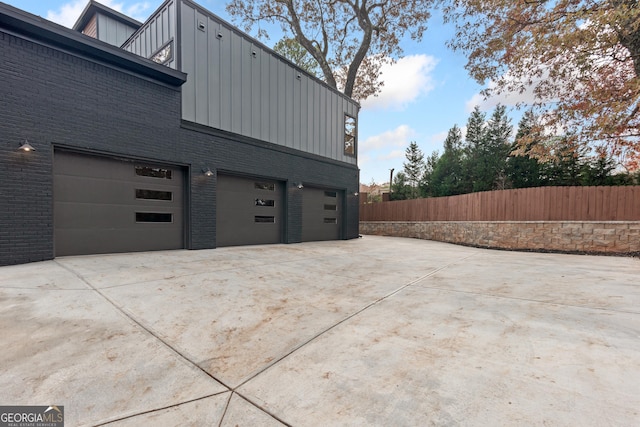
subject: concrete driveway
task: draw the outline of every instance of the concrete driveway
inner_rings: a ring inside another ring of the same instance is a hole
[[[367,236],[351,241],[58,258],[53,261],[0,268],[0,405],[64,405],[67,425],[319,426],[334,425],[363,426],[484,425],[625,426],[640,425],[640,259],[495,251],[410,239]]]

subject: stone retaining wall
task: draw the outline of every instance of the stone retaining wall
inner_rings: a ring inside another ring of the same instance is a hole
[[[629,222],[625,221],[592,222],[584,221],[499,221],[447,222],[443,221],[433,222],[366,222],[360,221],[360,234],[418,238],[480,247],[519,250],[623,254],[640,253],[640,221]]]

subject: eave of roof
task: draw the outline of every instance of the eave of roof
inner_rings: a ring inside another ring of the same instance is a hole
[[[137,30],[142,26],[142,23],[136,20],[110,8],[99,3],[93,0],[90,0],[78,19],[72,28],[74,31],[82,31],[95,13],[100,13],[125,24]]]
[[[186,81],[186,74],[159,64],[147,59],[95,39],[8,5],[0,2],[0,28],[45,44],[51,45],[92,60],[109,64],[168,85],[179,87]]]

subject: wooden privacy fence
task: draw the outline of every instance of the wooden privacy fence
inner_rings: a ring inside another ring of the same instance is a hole
[[[364,203],[360,205],[360,221],[640,221],[640,186],[600,186],[596,187],[543,187],[482,192],[454,196],[374,203]]]

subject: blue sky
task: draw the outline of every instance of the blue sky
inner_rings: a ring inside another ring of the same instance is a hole
[[[508,105],[523,100],[521,96],[498,99],[484,100],[478,95],[482,87],[470,78],[464,68],[467,59],[460,53],[454,53],[446,47],[445,43],[453,33],[453,27],[442,25],[442,20],[436,11],[429,23],[429,28],[421,42],[417,43],[411,40],[403,40],[404,57],[393,66],[383,71],[384,88],[379,96],[363,101],[359,119],[359,154],[360,180],[363,184],[388,182],[391,167],[397,172],[402,170],[405,150],[411,141],[415,141],[426,156],[436,149],[440,151],[448,130],[455,124],[464,129],[469,114],[475,105],[490,113],[498,102]],[[88,0],[0,0],[13,6],[71,28]],[[102,3],[142,22],[161,4],[163,0],[98,0]],[[226,20],[232,22],[225,10],[226,0],[195,0],[199,4]],[[517,125],[518,112],[512,112],[512,125]],[[279,37],[263,42],[270,47],[277,41]]]

